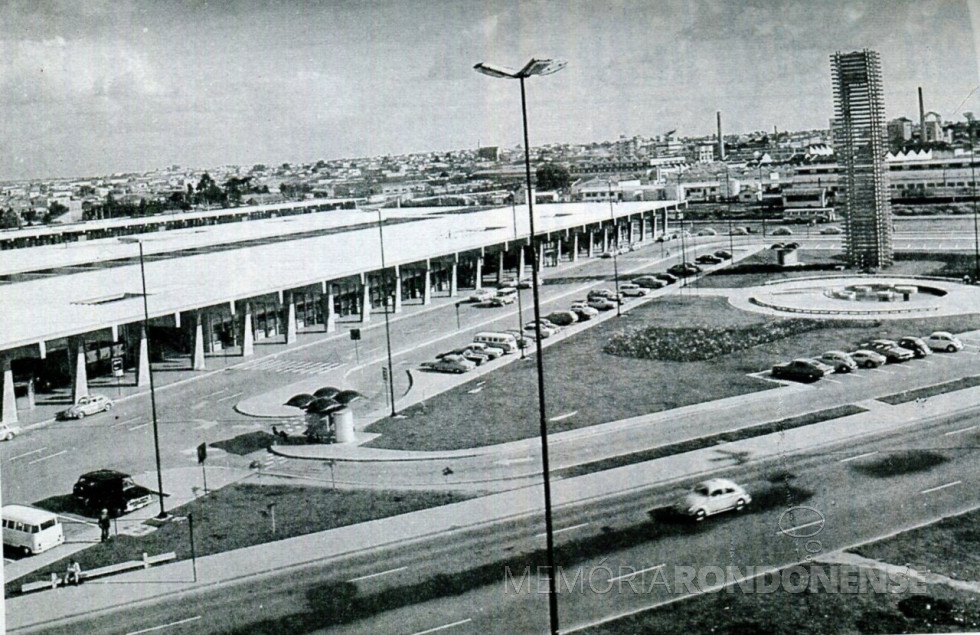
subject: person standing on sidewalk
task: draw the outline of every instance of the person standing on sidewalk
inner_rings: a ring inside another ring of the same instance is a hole
[[[98,525],[101,531],[101,542],[105,542],[110,536],[110,520],[107,509],[103,508],[101,511],[98,521]]]

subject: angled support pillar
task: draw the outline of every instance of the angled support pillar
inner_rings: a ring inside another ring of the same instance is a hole
[[[556,238],[556,246],[555,267],[560,266],[562,259],[562,254],[563,242],[561,238]]]
[[[578,261],[579,251],[579,232],[575,231],[572,235],[572,243],[570,253],[570,260],[573,264]]]
[[[0,423],[9,424],[14,424],[18,422],[18,417],[16,405],[14,383],[10,356],[0,356],[0,370],[2,370],[2,399],[2,414],[0,414]]]
[[[77,403],[78,399],[89,394],[87,378],[87,372],[84,343],[84,340],[75,340],[71,349],[71,353],[74,357],[72,368],[73,369],[72,380],[72,403]]]
[[[394,279],[393,302],[393,313],[402,313],[402,281],[400,268],[397,264],[394,268]]]
[[[503,251],[498,252],[497,275],[497,284],[500,285],[504,279],[505,271],[505,252]]]
[[[287,306],[285,344],[288,345],[295,343],[297,338],[297,325],[295,299],[294,294],[290,293],[286,297]]]
[[[150,363],[148,347],[148,335],[143,324],[140,324],[140,335],[138,348],[137,361],[136,383],[137,387],[143,387],[149,385],[150,379]]]
[[[474,288],[478,290],[482,289],[483,267],[483,257],[479,256],[474,259]]]
[[[427,305],[431,304],[432,298],[432,294],[431,271],[428,266],[427,266],[423,273],[423,305]]]
[[[587,258],[594,258],[595,252],[595,237],[594,232],[590,230],[591,231],[587,231],[588,241]]]
[[[367,276],[365,276],[361,285],[362,294],[361,309],[361,323],[369,323],[371,319],[371,313],[370,282]]]
[[[450,280],[449,297],[456,297],[458,294],[458,264],[456,261],[452,261],[450,268]]]
[[[332,332],[336,331],[336,318],[334,302],[334,285],[325,281],[323,285],[321,298],[323,303],[322,312],[324,319],[325,332]]]
[[[517,245],[518,253],[518,259],[516,275],[517,279],[523,278],[524,273],[526,265],[525,264],[525,246],[521,244]]]
[[[242,338],[241,353],[242,357],[251,357],[254,353],[254,329],[252,317],[251,306],[247,301],[244,306],[244,310],[242,316]]]
[[[202,311],[198,311],[193,314],[194,332],[193,330],[192,367],[193,370],[206,370],[205,359],[204,326],[204,315]]]

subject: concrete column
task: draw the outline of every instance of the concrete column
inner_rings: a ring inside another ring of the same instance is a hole
[[[627,224],[627,242],[630,246],[634,241],[634,221],[630,218]]]
[[[371,321],[371,316],[370,282],[365,274],[364,280],[361,286],[362,291],[361,312],[361,323],[367,323]]]
[[[287,307],[286,325],[285,340],[285,344],[289,345],[295,343],[297,336],[297,325],[295,299],[294,294],[290,293],[286,299]]]
[[[254,355],[254,334],[251,307],[250,303],[245,303],[242,319],[242,333],[241,354],[244,358]]]
[[[539,272],[543,271],[545,267],[545,252],[544,243],[538,243],[536,247],[537,247],[536,252],[538,260],[538,264],[537,264]]]
[[[427,305],[431,304],[432,295],[431,280],[431,274],[430,269],[426,268],[423,274],[423,305]]]
[[[0,369],[2,369],[2,414],[0,414],[0,423],[13,424],[18,423],[18,417],[16,405],[14,383],[11,362],[12,361],[7,355],[0,358]]]
[[[556,251],[555,266],[560,266],[562,259],[562,254],[563,242],[560,238],[556,240]]]
[[[525,245],[518,245],[518,258],[516,274],[517,280],[523,277],[526,266],[525,261]]]
[[[336,319],[334,301],[334,285],[329,283],[324,283],[323,295],[321,296],[323,304],[322,311],[324,318],[325,332],[334,332],[336,329]]]
[[[450,286],[449,297],[456,297],[458,294],[458,263],[454,261],[451,263],[450,272]]]
[[[150,379],[150,362],[149,358],[147,333],[144,326],[140,324],[140,335],[138,347],[137,360],[136,385],[139,387],[148,386]]]
[[[35,380],[33,376],[28,381],[27,389],[28,409],[30,410],[34,410],[36,406],[36,399]]]
[[[609,251],[609,227],[605,226],[602,229],[602,253]]]
[[[498,285],[502,283],[505,273],[505,252],[502,251],[498,253],[497,283]]]
[[[205,359],[204,332],[204,315],[199,311],[194,313],[193,320],[194,326],[192,356],[192,370],[206,370]]]
[[[587,233],[588,241],[587,257],[591,259],[595,257],[595,236],[593,231],[589,230]]]
[[[396,265],[394,269],[394,283],[393,306],[393,312],[398,313],[402,312],[402,280],[399,266]]]
[[[87,379],[87,371],[85,355],[84,342],[78,341],[74,343],[73,353],[74,357],[72,381],[72,403],[77,403],[78,399],[89,394]]]
[[[579,232],[573,232],[572,237],[572,244],[570,254],[570,261],[574,263],[578,261],[579,251]]]

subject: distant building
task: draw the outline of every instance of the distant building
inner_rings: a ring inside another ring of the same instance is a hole
[[[500,160],[500,151],[498,146],[490,146],[488,147],[480,147],[477,151],[477,157],[478,159],[496,162]]]
[[[905,117],[900,117],[889,122],[887,127],[889,142],[894,146],[899,147],[908,142],[912,139],[913,126],[912,121]]]
[[[884,160],[887,152],[885,117],[880,59],[877,52],[865,49],[859,52],[835,53],[831,58],[835,108],[834,145],[841,172],[837,205],[844,215],[846,256],[851,265],[864,268],[889,266],[893,263],[892,222],[888,183],[888,170]]]

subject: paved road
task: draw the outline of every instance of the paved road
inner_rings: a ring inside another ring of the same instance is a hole
[[[663,510],[683,492],[676,485],[637,488],[624,494],[612,492],[590,504],[561,509],[555,514],[563,589],[559,608],[565,632],[682,597],[670,590],[676,566],[778,567],[854,545],[904,528],[978,506],[975,446],[980,439],[974,414],[910,428],[884,440],[847,445],[765,463],[719,470],[745,484],[756,500],[745,514],[713,518],[699,525],[678,522]],[[521,554],[543,547],[541,522],[509,522],[473,532],[452,533],[414,545],[411,549],[387,550],[322,567],[272,576],[167,603],[81,621],[65,632],[134,632],[169,624],[166,633],[261,632],[398,633],[547,632],[547,605],[533,573],[519,594],[512,591],[523,575]],[[935,453],[943,461],[927,469],[894,475],[874,476],[880,457],[911,449]],[[518,566],[509,584],[504,570],[489,569],[490,583],[449,593],[464,570],[509,558]],[[342,613],[359,615],[376,600],[389,610],[342,625],[336,624]],[[438,578],[438,594],[419,582]],[[823,524],[809,532],[813,518],[822,518]]]

